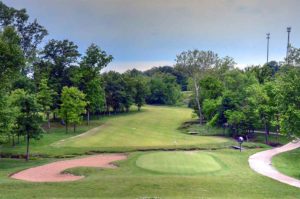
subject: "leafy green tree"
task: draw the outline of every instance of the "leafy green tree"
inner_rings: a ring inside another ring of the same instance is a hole
[[[122,102],[124,101],[122,101],[125,96],[125,93],[124,82],[121,74],[113,71],[109,71],[111,72],[105,73],[103,75],[104,84],[105,88],[106,106],[108,114],[110,114],[110,108],[112,108],[115,113],[121,110],[123,105]]]
[[[176,79],[174,76],[167,74],[161,74],[157,73],[150,79],[149,84],[149,90],[150,90],[149,94],[146,99],[147,103],[152,104],[157,104],[174,105],[177,103],[181,96],[181,90],[179,86],[176,81]]]
[[[262,86],[258,84],[253,85],[246,89],[249,93],[248,101],[250,102],[250,106],[256,110],[262,123],[265,130],[265,140],[266,144],[269,144],[269,141],[268,141],[271,124],[271,122],[274,116],[274,109],[271,105],[271,100],[267,94],[266,91],[263,86]]]
[[[101,88],[102,82],[100,79],[100,74],[101,70],[107,66],[113,59],[113,57],[102,50],[96,44],[92,44],[88,48],[85,55],[82,59],[80,66],[77,71],[76,78],[73,79],[73,82],[78,86],[80,90],[86,94],[86,98],[88,102],[87,109],[87,122],[89,125],[90,117],[90,112],[94,113],[96,111],[101,109],[104,105],[104,91],[102,87]]]
[[[1,80],[0,89],[5,89],[9,88],[13,80],[17,77],[21,70],[24,66],[25,62],[24,61],[24,57],[22,51],[20,47],[20,40],[17,34],[12,27],[7,27],[1,32],[0,33],[0,58],[1,56],[0,63],[0,78]]]
[[[189,50],[191,51],[182,52],[181,54],[177,55],[176,62],[176,68],[188,77],[192,79],[194,88],[195,96],[195,101],[197,105],[197,109],[199,118],[200,125],[201,124],[203,123],[202,110],[200,102],[200,98],[201,90],[200,92],[199,82],[203,76],[206,71],[207,70],[217,65],[219,60],[218,55],[211,51],[206,51],[192,50],[194,51]]]
[[[145,103],[146,102],[145,100],[147,96],[149,93],[149,88],[147,82],[147,80],[141,76],[135,78],[135,91],[134,101],[137,107],[139,112],[141,108]]]
[[[29,63],[33,61],[36,55],[38,45],[39,45],[47,34],[48,34],[46,29],[35,20],[32,22],[29,21],[29,16],[26,11],[25,9],[16,10],[15,8],[9,7],[2,2],[0,0],[0,27],[4,28],[7,27],[13,27],[16,31],[18,34],[20,38],[20,43],[22,50],[27,62]]]
[[[47,79],[42,79],[39,86],[39,90],[37,96],[38,103],[42,106],[42,110],[43,112],[46,116],[48,125],[48,129],[52,128],[51,127],[50,119],[51,107],[53,103],[54,96],[56,96],[55,90],[54,92],[48,85],[48,83]]]
[[[87,86],[84,93],[85,93],[86,97],[87,104],[86,108],[87,112],[87,121],[89,126],[90,118],[90,112],[94,113],[97,111],[101,111],[105,105],[105,94],[104,90],[101,86],[102,83],[100,79],[98,77],[87,83]]]
[[[228,110],[225,112],[225,116],[226,114],[228,124],[230,125],[233,130],[234,134],[233,135],[234,137],[238,135],[239,135],[239,131],[241,126],[240,126],[244,121],[245,123],[246,118],[245,114],[241,111],[235,110]]]
[[[124,91],[122,99],[122,102],[121,102],[124,107],[126,112],[129,112],[130,108],[133,104],[134,102],[134,98],[136,94],[135,82],[133,78],[130,76],[126,74],[124,74],[123,73],[122,78],[123,83]]]
[[[176,77],[176,83],[180,85],[182,90],[185,91],[187,90],[188,80],[188,79],[185,74],[184,74],[180,71],[173,67],[169,66],[162,66],[158,67],[154,67],[144,72],[144,74],[150,77],[151,77],[158,73],[168,74],[173,76]]]
[[[12,136],[13,144],[12,142],[13,147],[15,145],[14,136],[16,135],[14,129],[15,124],[16,120],[16,115],[17,113],[11,105],[9,99],[9,97],[3,92],[1,92],[0,97],[0,144],[3,143],[7,142],[9,140],[10,136]]]
[[[287,56],[286,62],[289,64],[287,65],[300,66],[300,48],[296,48],[291,46],[289,49],[288,58]]]
[[[45,46],[41,54],[41,58],[45,64],[49,69],[44,70],[50,73],[47,74],[48,84],[58,95],[54,98],[53,109],[58,109],[60,106],[60,99],[63,86],[70,86],[72,83],[70,79],[70,74],[69,72],[74,64],[76,63],[79,56],[80,55],[78,51],[78,46],[72,42],[68,40],[59,41],[57,40],[50,40]]]
[[[277,100],[280,116],[280,124],[281,132],[292,135],[296,136],[300,136],[300,97],[299,99],[300,93],[300,71],[298,67],[294,67],[280,74],[276,81],[276,88],[277,94],[275,99]]]
[[[71,122],[74,126],[74,132],[75,130],[76,124],[78,124],[82,119],[82,114],[85,113],[85,108],[87,104],[85,100],[85,94],[83,93],[75,87],[64,87],[62,91],[61,100],[62,102],[61,107],[59,111],[60,117],[64,120],[66,128],[66,133],[68,133],[68,127]]]
[[[39,113],[40,109],[40,105],[37,102],[36,96],[32,94],[29,94],[21,90],[16,90],[15,93],[14,104],[18,107],[19,111],[19,113],[17,116],[17,130],[21,135],[25,135],[26,137],[26,159],[28,162],[29,158],[29,153],[30,139],[39,139],[42,133],[43,133],[43,129],[41,127],[42,119]]]

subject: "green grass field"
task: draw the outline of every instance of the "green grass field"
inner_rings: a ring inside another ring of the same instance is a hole
[[[0,198],[6,199],[23,198],[21,199],[34,198],[123,198],[129,199],[136,198],[149,198],[154,197],[166,199],[199,198],[247,198],[251,199],[262,198],[288,198],[293,199],[300,195],[300,189],[289,186],[260,175],[256,173],[249,168],[247,159],[249,155],[258,151],[256,150],[249,150],[241,153],[235,150],[225,149],[226,150],[206,151],[196,152],[199,157],[213,157],[219,164],[213,168],[221,167],[221,170],[215,171],[207,171],[207,168],[202,168],[207,172],[196,172],[193,174],[173,173],[152,171],[140,167],[139,161],[146,156],[153,154],[153,152],[135,152],[130,154],[128,160],[119,162],[119,168],[115,169],[79,168],[67,170],[70,172],[79,175],[85,175],[86,178],[74,182],[52,183],[28,183],[8,178],[9,174],[27,167],[40,164],[49,160],[33,160],[25,164],[23,160],[12,160],[2,159],[0,166]],[[180,168],[172,167],[173,171]],[[180,162],[182,161],[182,157],[178,157]],[[209,162],[214,162],[210,158]]]
[[[107,116],[103,117],[99,120],[92,120],[90,127],[83,124],[77,128],[77,132],[72,134],[72,129],[67,135],[63,126],[56,124],[49,132],[45,134],[41,140],[31,141],[31,154],[36,155],[48,156],[52,157],[73,156],[94,152],[118,152],[142,150],[163,149],[185,149],[196,148],[200,149],[219,148],[223,148],[232,145],[232,141],[226,138],[211,136],[204,137],[187,135],[183,133],[178,129],[183,122],[191,119],[192,113],[191,109],[176,107],[150,106],[145,106],[140,113],[134,109],[132,112],[118,115]],[[25,143],[14,147],[7,145],[0,148],[2,153],[24,154],[25,148]],[[80,136],[79,134],[92,129],[92,131]]]
[[[273,165],[281,172],[292,177],[300,179],[300,149],[296,149],[296,150],[291,151],[280,154],[274,157],[272,160]]]
[[[262,198],[297,198],[300,194],[300,189],[289,186],[260,175],[250,169],[248,163],[248,157],[262,149],[248,149],[242,152],[224,147],[234,144],[230,139],[214,136],[189,135],[177,129],[183,122],[191,119],[192,111],[185,108],[150,106],[146,106],[142,112],[136,112],[108,117],[93,121],[90,127],[83,125],[79,127],[76,134],[65,134],[63,126],[55,126],[42,140],[33,142],[32,151],[36,154],[50,155],[52,158],[44,158],[36,157],[27,162],[15,159],[0,159],[0,199],[51,198],[123,198],[127,199],[162,198],[170,199],[195,198],[247,198],[251,199]],[[98,151],[125,151],[129,154],[128,159],[117,163],[119,167],[115,169],[83,168],[70,169],[65,172],[86,176],[86,178],[72,182],[50,183],[30,183],[9,178],[9,175],[18,171],[35,166],[59,160],[54,157],[68,154],[82,155],[93,150]],[[2,146],[1,152],[24,153],[24,145],[18,147]],[[182,151],[190,148],[205,149],[207,150]],[[91,129],[93,130],[79,136],[76,135]],[[178,149],[175,151],[162,151],[169,149]],[[146,149],[151,151],[136,151]],[[296,160],[296,155],[291,159]]]
[[[105,122],[102,128],[100,128],[98,132],[87,133],[86,135],[68,139],[52,144],[55,147],[66,147],[91,148],[100,150],[113,150],[113,149],[121,151],[123,149],[148,149],[171,148],[200,147],[207,147],[220,144],[220,146],[229,143],[229,140],[224,138],[206,136],[208,137],[192,136],[184,134],[177,128],[185,121],[191,119],[192,114],[191,109],[174,107],[152,106],[146,106],[141,113],[134,114],[124,117],[115,117]]]

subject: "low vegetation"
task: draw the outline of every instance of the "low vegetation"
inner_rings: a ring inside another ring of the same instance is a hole
[[[272,159],[272,162],[273,166],[281,172],[287,175],[295,178],[300,179],[300,158],[299,160],[300,153],[300,149],[296,149],[296,150],[291,151],[280,154],[276,156]]]

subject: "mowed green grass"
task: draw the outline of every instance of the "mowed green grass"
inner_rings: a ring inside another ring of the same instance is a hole
[[[273,166],[281,172],[292,177],[300,179],[300,149],[295,149],[297,150],[294,150],[280,154],[274,157],[273,156],[272,162]]]
[[[179,152],[160,152],[150,153],[139,157],[136,162],[136,165],[141,168],[156,172],[162,173],[185,174],[193,174],[204,173],[215,172],[222,169],[222,167],[218,161],[212,156],[206,153],[192,152],[194,151],[186,152]]]
[[[153,154],[155,152],[138,152],[130,153],[128,159],[117,163],[119,167],[115,169],[83,168],[75,168],[67,171],[79,175],[84,175],[87,177],[75,182],[52,183],[31,183],[10,179],[8,175],[19,170],[29,167],[35,166],[51,160],[31,160],[28,164],[21,160],[16,160],[0,159],[0,198],[6,199],[57,198],[76,198],[133,199],[151,198],[172,199],[226,198],[230,198],[263,199],[267,198],[290,199],[298,198],[300,194],[300,189],[290,186],[284,184],[258,174],[251,170],[248,165],[248,156],[259,151],[256,149],[247,150],[242,153],[238,151],[229,149],[224,150],[204,151],[192,152],[197,153],[204,158],[210,157],[214,157],[217,162],[221,166],[221,170],[208,172],[201,172],[190,174],[159,172],[142,168],[136,164],[143,157]]]
[[[229,139],[219,137],[207,136],[205,137],[188,135],[181,132],[178,129],[183,122],[191,119],[192,113],[191,109],[176,107],[150,106],[146,106],[142,112],[121,117],[114,117],[106,121],[100,129],[96,132],[88,133],[83,136],[71,138],[52,144],[55,147],[92,148],[95,150],[104,150],[111,151],[109,150],[134,149],[147,149],[187,147],[205,147],[212,145],[225,144],[229,142]]]

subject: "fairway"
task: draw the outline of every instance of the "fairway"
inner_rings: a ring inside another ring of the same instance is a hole
[[[183,174],[194,174],[214,172],[222,169],[221,165],[216,161],[214,157],[206,153],[200,152],[155,152],[157,153],[152,153],[141,156],[137,159],[136,164],[139,167],[148,170],[162,173]]]
[[[229,141],[228,139],[219,137],[212,137],[208,136],[204,137],[188,135],[181,132],[178,129],[183,122],[191,119],[192,113],[191,109],[174,107],[150,106],[146,106],[143,111],[125,116],[118,116],[109,118],[97,132],[93,131],[90,133],[86,133],[81,136],[74,137],[51,144],[55,147],[94,148],[103,149],[108,148],[112,149],[123,148],[135,148],[135,149],[167,147],[171,148],[188,146],[192,147],[212,145],[224,144]]]

